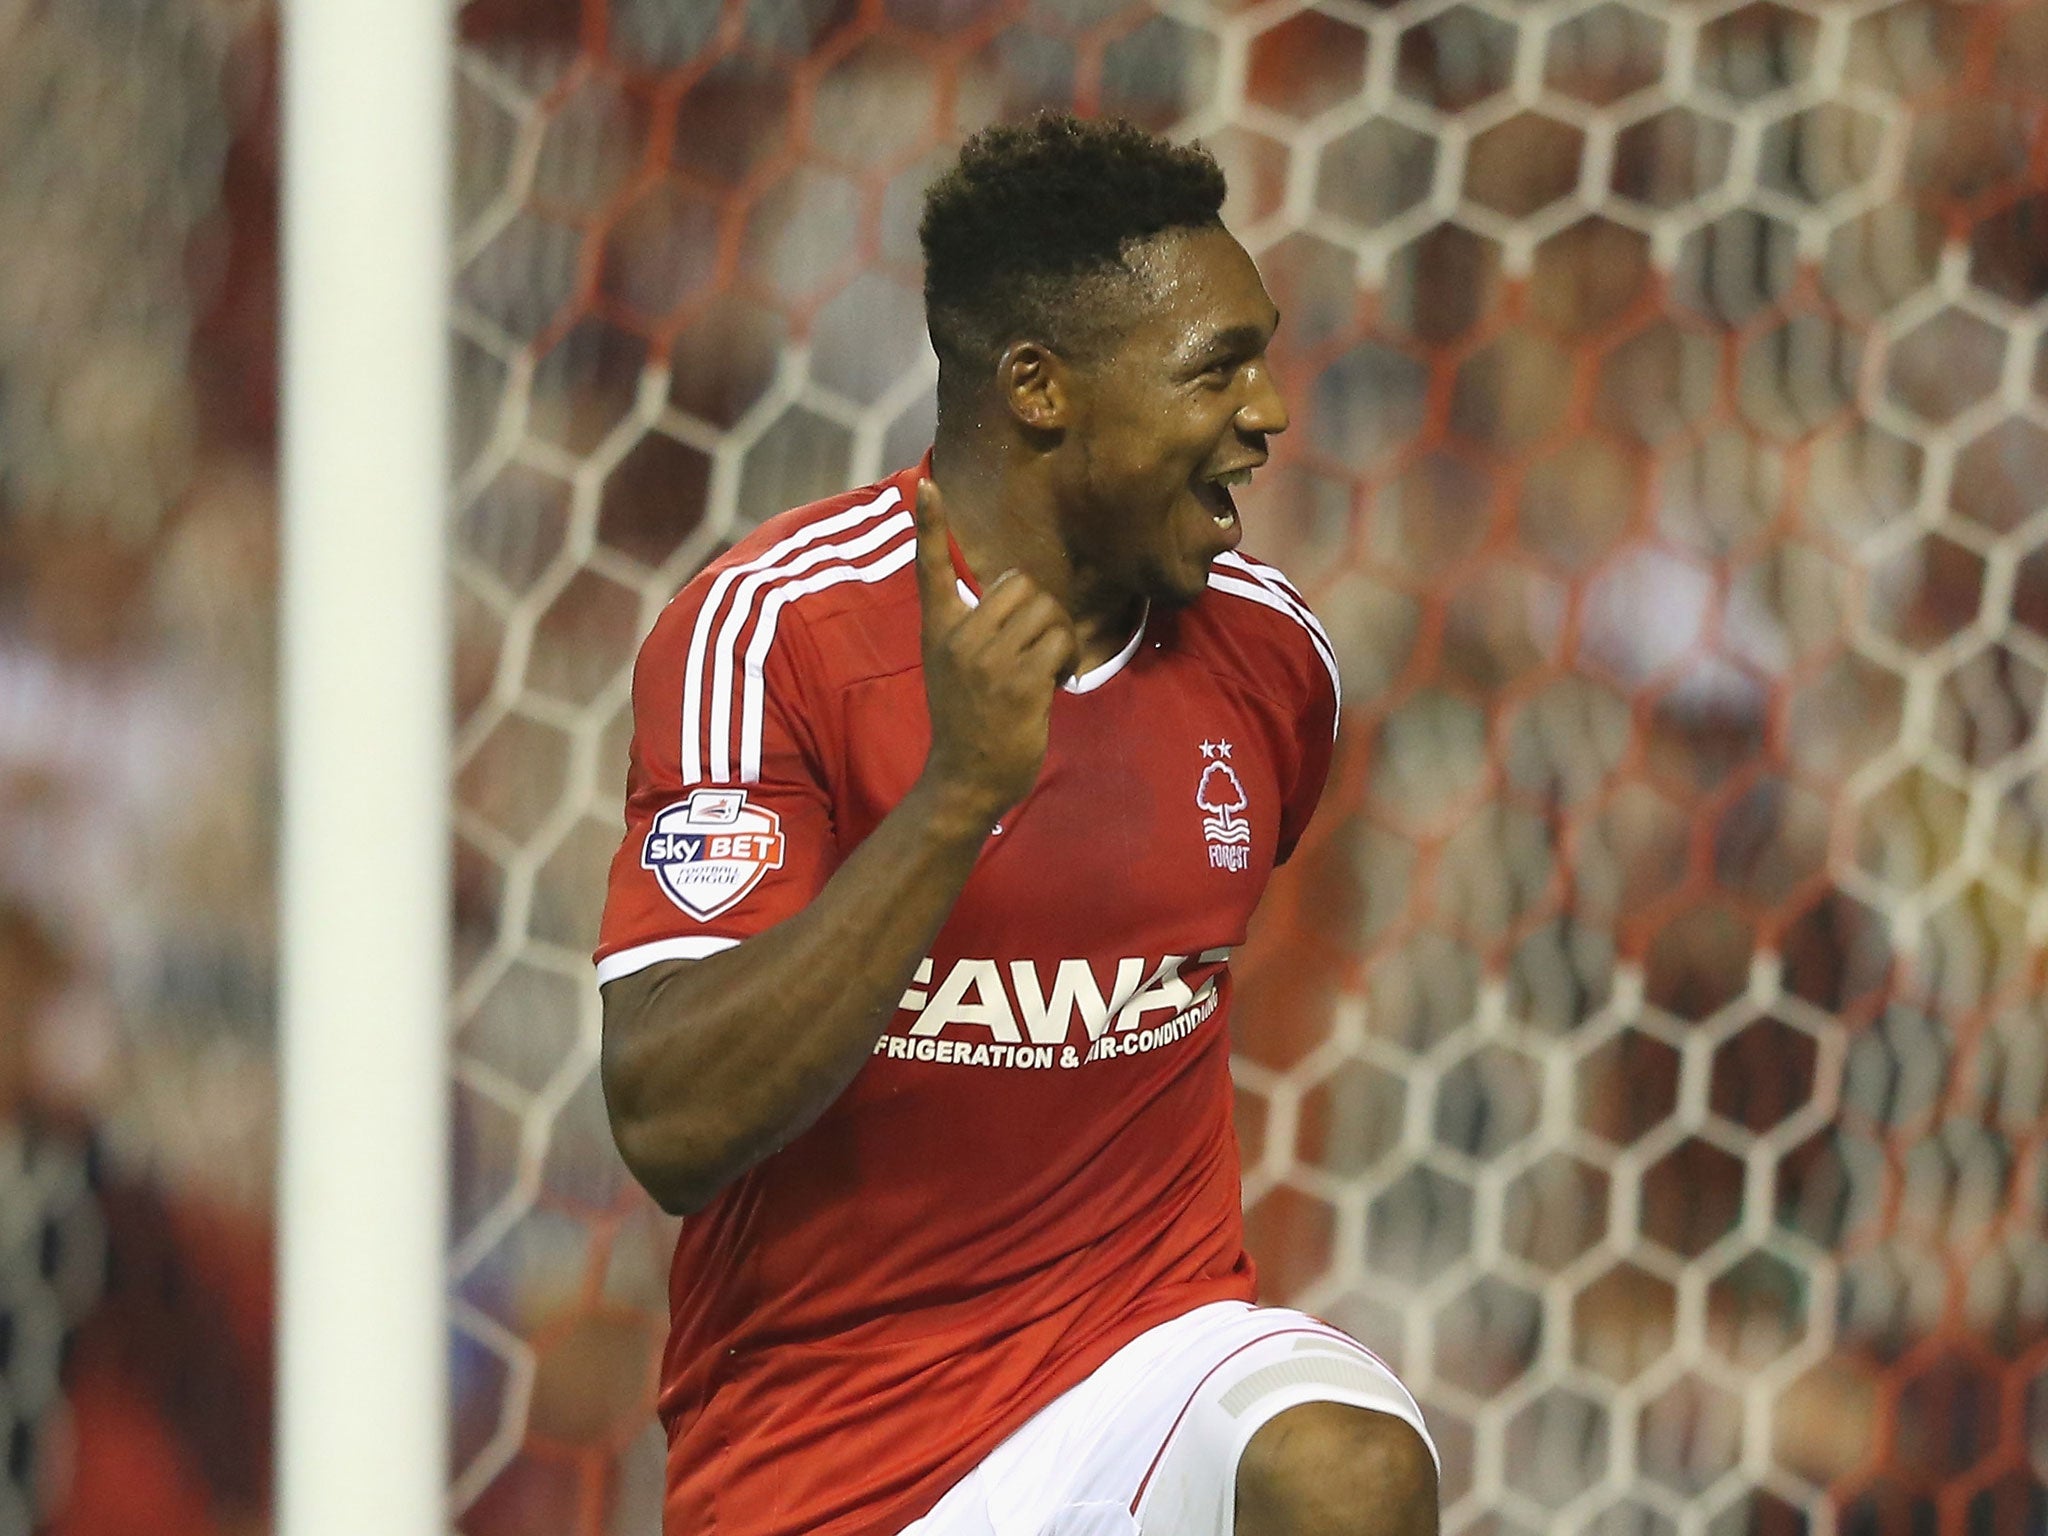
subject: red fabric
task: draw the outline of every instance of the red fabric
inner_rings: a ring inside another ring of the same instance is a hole
[[[67,1374],[70,1474],[49,1536],[222,1536],[267,1527],[270,1460],[273,1295],[272,1236],[266,1225],[247,1214],[189,1198],[171,1202],[149,1187],[115,1184],[101,1191],[110,1252],[108,1293],[81,1326]]]
[[[223,1536],[211,1492],[193,1468],[157,1404],[135,1385],[94,1366],[73,1383],[68,1398],[75,1433],[68,1496],[50,1528],[49,1536]]]
[[[1323,787],[1335,718],[1334,678],[1292,592],[1262,567],[1218,567],[1208,594],[1180,613],[1154,613],[1129,663],[1092,691],[1055,698],[1049,759],[1031,796],[1002,821],[872,1061],[819,1123],[684,1223],[675,1259],[661,1411],[671,1437],[666,1527],[671,1536],[894,1536],[1025,1419],[1146,1328],[1210,1300],[1251,1298],[1228,1070],[1228,961],[1206,953],[1238,945],[1276,859],[1292,848]],[[626,836],[613,867],[599,959],[680,937],[745,938],[800,910],[918,776],[929,743],[909,516],[918,470],[773,520],[691,582],[659,620],[638,661]],[[665,891],[647,855],[656,815],[712,781],[743,787],[749,807],[779,816],[783,861],[730,908],[701,921]],[[741,781],[750,707],[758,719],[759,777]],[[744,660],[752,652],[761,678],[750,703]],[[720,645],[736,663],[721,683]]]

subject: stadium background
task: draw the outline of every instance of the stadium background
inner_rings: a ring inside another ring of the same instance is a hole
[[[1050,105],[1113,113],[1210,143],[1233,176],[1230,215],[1288,317],[1275,355],[1296,419],[1246,503],[1249,545],[1298,579],[1332,630],[1348,702],[1331,792],[1243,956],[1236,1054],[1251,1230],[1269,1292],[1352,1327],[1417,1388],[1445,1453],[1447,1532],[2035,1534],[2048,1527],[2048,736],[2048,5],[1981,3],[1117,3],[1113,0],[480,0],[458,8],[455,495],[456,887],[453,1522],[468,1536],[653,1531],[661,1446],[648,1418],[669,1224],[629,1187],[604,1133],[588,957],[623,759],[626,664],[661,601],[755,519],[909,461],[931,429],[913,226],[919,188],[965,131]],[[1,1532],[45,1514],[72,1536],[265,1531],[273,1124],[276,194],[275,15],[259,0],[5,0],[0,6],[0,1178]]]

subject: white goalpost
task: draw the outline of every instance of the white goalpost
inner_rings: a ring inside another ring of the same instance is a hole
[[[288,0],[284,7],[284,523],[282,707],[282,1133],[280,1193],[279,1528],[288,1536],[419,1536],[446,1529],[445,1211],[446,1207],[447,733],[443,510],[447,475],[446,291],[450,9],[413,0]]]

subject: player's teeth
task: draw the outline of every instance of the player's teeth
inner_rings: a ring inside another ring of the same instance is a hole
[[[1227,488],[1236,488],[1249,485],[1252,478],[1252,471],[1248,468],[1222,474],[1214,477],[1214,483]]]
[[[1212,513],[1212,519],[1219,527],[1227,528],[1233,525],[1236,520],[1234,511],[1226,509]]]

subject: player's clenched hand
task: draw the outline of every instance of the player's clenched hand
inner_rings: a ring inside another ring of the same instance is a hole
[[[1071,674],[1076,660],[1076,636],[1067,614],[1022,572],[1007,571],[989,586],[977,607],[969,608],[957,589],[942,498],[935,484],[926,479],[919,484],[916,516],[918,576],[922,610],[924,675],[932,727],[932,745],[926,771],[994,820],[1029,794],[1046,755],[1051,701],[1062,679]]]

